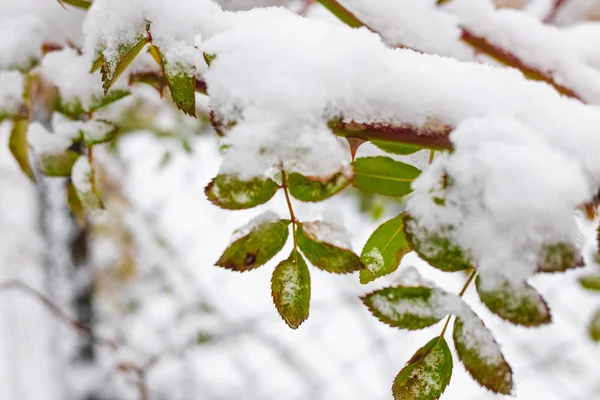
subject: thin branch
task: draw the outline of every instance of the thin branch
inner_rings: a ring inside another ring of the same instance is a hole
[[[449,138],[449,135],[453,128],[448,125],[440,123],[429,123],[422,126],[417,126],[409,124],[394,125],[384,124],[365,124],[353,122],[337,121],[330,123],[330,127],[337,136],[359,138],[365,140],[378,140],[394,142],[406,144],[411,144],[427,148],[440,150],[452,148],[452,144]]]
[[[477,270],[473,269],[467,280],[458,294],[458,298],[462,298],[467,289],[477,274]],[[448,316],[445,323],[440,335],[440,339],[444,336],[452,316]]]
[[[103,337],[93,332],[93,330],[88,326],[70,317],[62,310],[48,297],[24,283],[17,280],[10,280],[0,283],[0,292],[4,291],[15,290],[28,294],[39,300],[58,318],[62,320],[72,327],[75,330],[85,335],[93,342],[99,344],[108,346],[115,350],[119,348],[119,344],[115,341],[111,339]]]
[[[290,214],[290,218],[292,225],[293,242],[294,250],[297,249],[297,241],[295,232],[296,230],[296,225],[297,221],[294,213],[287,185],[287,179],[285,171],[281,170],[282,176],[282,184],[281,186],[284,191],[286,201]]]

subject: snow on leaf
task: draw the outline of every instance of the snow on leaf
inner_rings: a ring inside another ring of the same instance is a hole
[[[578,249],[571,244],[563,242],[560,242],[549,245],[545,245],[540,253],[538,260],[537,272],[562,272],[570,269],[584,266],[584,261]]]
[[[77,159],[72,168],[71,175],[71,181],[82,206],[87,213],[96,214],[104,209],[104,205],[96,190],[94,182],[95,180],[95,173],[87,157],[82,156]]]
[[[162,64],[165,75],[171,94],[172,99],[176,106],[185,113],[192,116],[196,116],[195,97],[195,83],[196,79],[194,74],[195,68],[185,65],[180,62],[171,62],[161,53]]]
[[[9,148],[13,156],[19,165],[21,169],[31,180],[35,182],[35,176],[31,164],[29,154],[29,146],[27,138],[27,134],[29,123],[28,119],[19,118],[14,120],[9,140]]]
[[[414,287],[399,286],[377,290],[362,297],[363,302],[374,316],[383,322],[391,326],[403,329],[416,330],[425,328],[438,322],[445,316],[456,311],[448,306],[456,303],[451,295],[439,289],[418,286]]]
[[[510,395],[513,389],[512,370],[502,355],[500,347],[489,330],[475,313],[468,311],[457,318],[454,325],[453,334],[454,343],[458,356],[471,376],[481,385],[495,393]]]
[[[600,275],[586,275],[579,278],[580,283],[584,288],[595,291],[600,291]]]
[[[317,202],[322,201],[338,193],[344,189],[352,182],[353,174],[352,170],[348,168],[344,168],[331,176],[322,177],[318,176],[307,176],[294,172],[290,173],[287,178],[287,185],[291,195],[300,201],[309,202]]]
[[[89,120],[91,121],[82,122],[79,126],[79,130],[82,136],[83,142],[88,147],[98,144],[105,143],[113,139],[117,131],[117,127],[113,124],[107,121],[101,120]]]
[[[551,323],[551,314],[547,304],[541,295],[532,287],[525,282],[519,285],[514,284],[507,281],[500,285],[495,279],[488,282],[480,275],[476,280],[476,287],[480,298],[484,305],[492,312],[502,318],[516,325],[528,326],[529,327]]]
[[[411,249],[405,237],[403,229],[404,223],[403,215],[400,215],[379,226],[370,237],[365,245],[361,254],[361,260],[365,266],[365,269],[361,270],[359,274],[360,282],[365,284],[374,280],[379,277],[387,275],[395,271],[398,267],[403,256],[412,250]]]
[[[289,233],[288,225],[291,224],[289,220],[272,219],[271,217],[253,222],[251,226],[242,229],[241,231],[234,234],[234,240],[224,252],[216,263],[217,266],[241,272],[247,271],[258,267],[264,264],[268,261],[280,251],[286,243]]]
[[[206,186],[205,193],[208,199],[214,204],[222,208],[234,210],[251,208],[267,202],[272,198],[279,188],[276,182],[271,179],[265,177],[248,180],[242,180],[233,175],[219,174]]]
[[[346,247],[345,235],[345,231],[341,232],[334,225],[320,221],[315,221],[306,223],[298,224],[295,234],[298,245],[310,263],[316,267],[328,272],[345,274],[360,270],[364,267],[359,257]],[[340,233],[344,234],[343,239],[339,241]]]
[[[308,319],[311,288],[310,285],[310,274],[305,261],[297,250],[293,250],[289,258],[279,263],[273,272],[271,283],[273,301],[282,319],[293,329],[297,329],[303,321]]]
[[[108,62],[105,56],[101,69],[104,93],[107,94],[109,89],[116,81],[119,77],[131,63],[147,43],[149,39],[145,36],[145,32],[141,32],[135,41],[131,43],[125,42],[120,43],[116,50],[117,55],[113,62],[109,61]]]
[[[446,341],[443,337],[436,337],[417,351],[395,378],[392,389],[395,400],[438,400],[449,383],[451,378],[453,365],[452,356]]]
[[[470,263],[465,252],[462,248],[451,241],[450,234],[447,233],[450,228],[444,229],[440,229],[439,232],[432,232],[425,228],[420,227],[418,222],[413,217],[406,214],[405,217],[404,231],[408,242],[413,250],[418,254],[420,258],[427,262],[432,266],[443,271],[451,272],[464,270],[470,267]]]
[[[421,171],[411,165],[396,161],[388,157],[367,157],[357,159],[353,164],[355,172],[354,186],[363,191],[391,196],[401,197],[411,192],[411,183],[420,173]]]

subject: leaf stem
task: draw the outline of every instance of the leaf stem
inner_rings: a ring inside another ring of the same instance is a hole
[[[474,268],[458,294],[458,298],[462,298],[467,289],[476,276],[478,271]],[[440,338],[444,337],[446,331],[452,316],[448,316],[445,323],[440,335]]]
[[[283,170],[281,170],[282,176],[282,184],[281,186],[284,191],[286,201],[290,215],[290,220],[292,224],[292,231],[294,251],[297,249],[296,229],[297,221],[293,209],[288,189],[286,172]]]

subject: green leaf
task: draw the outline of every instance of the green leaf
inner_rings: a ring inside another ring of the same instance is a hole
[[[374,316],[383,322],[391,326],[403,329],[414,330],[422,329],[435,324],[447,315],[445,304],[448,298],[448,294],[440,290],[426,287],[418,287],[396,286],[377,290],[360,298]]]
[[[69,183],[67,186],[67,203],[72,214],[74,216],[80,227],[85,227],[87,223],[87,216],[84,208],[77,194],[77,192],[73,184]]]
[[[449,383],[451,378],[453,365],[452,356],[447,343],[443,337],[436,337],[429,342],[423,347],[418,350],[407,364],[399,373],[396,377],[393,384],[392,390],[395,400],[438,400]]]
[[[596,291],[600,291],[600,275],[588,275],[580,277],[580,283],[584,288]]]
[[[105,96],[98,96],[96,95],[92,96],[91,103],[89,109],[90,112],[93,112],[108,105],[121,99],[129,95],[131,91],[119,89],[113,89],[108,92]]]
[[[109,63],[104,59],[101,69],[104,93],[106,94],[110,88],[148,42],[148,38],[142,32],[137,40],[131,43],[122,43],[117,49],[118,56],[116,61],[112,63]]]
[[[95,182],[95,172],[86,156],[80,156],[72,167],[71,176],[71,181],[75,189],[77,195],[84,209],[88,213],[95,214],[104,209],[104,205],[96,189]]]
[[[229,175],[221,174],[212,180],[205,188],[205,193],[208,199],[214,204],[222,208],[231,210],[248,209],[267,202],[272,198],[279,188],[278,184],[270,178],[254,178],[250,180],[242,180],[234,175]]]
[[[212,61],[216,59],[216,54],[211,54],[203,52],[203,57],[207,65],[210,67]]]
[[[538,260],[537,272],[562,272],[570,269],[584,266],[584,261],[578,250],[571,244],[562,242],[561,242],[549,245],[545,245],[540,253]]]
[[[481,300],[490,311],[513,324],[527,326],[536,326],[551,323],[551,313],[543,297],[532,287],[524,282],[520,285],[516,285],[506,282],[500,285],[494,284],[492,289],[488,288],[490,284],[483,282],[479,276],[476,281],[477,291]]]
[[[356,159],[353,164],[355,172],[354,186],[359,189],[368,192],[400,197],[404,196],[412,191],[411,186],[412,181],[420,174],[420,170],[411,165],[396,161],[388,157],[368,157]]]
[[[44,153],[40,154],[40,169],[43,174],[50,177],[70,177],[72,168],[76,161],[80,156],[80,154],[71,150],[67,150],[60,153]]]
[[[466,252],[462,248],[451,241],[450,236],[451,227],[439,230],[441,232],[432,232],[420,226],[416,220],[409,215],[405,213],[405,220],[404,231],[408,242],[413,250],[425,261],[435,268],[448,272],[461,271],[470,267],[470,262]]]
[[[242,272],[256,268],[266,263],[282,249],[286,242],[289,234],[288,226],[291,220],[267,220],[238,231],[236,236],[242,234],[243,236],[232,243],[224,252],[220,258],[216,263],[216,265],[224,268]],[[249,229],[248,233],[243,232]]]
[[[457,317],[454,325],[453,336],[455,346],[458,356],[473,379],[481,385],[495,393],[510,395],[513,389],[512,370],[502,354],[500,347],[495,340],[491,332],[484,324],[478,316],[471,312],[470,316]]]
[[[83,10],[87,10],[91,7],[91,2],[83,0],[57,0],[61,3],[64,3]]]
[[[287,185],[291,195],[300,201],[309,202],[317,202],[322,201],[338,193],[347,187],[352,181],[352,172],[345,169],[331,176],[326,177],[310,176],[304,176],[298,173],[290,173],[287,178]]]
[[[418,151],[423,150],[423,148],[417,145],[397,143],[398,142],[391,142],[376,140],[372,140],[371,143],[387,153],[403,155],[407,155],[412,154]]]
[[[196,116],[195,93],[195,74],[191,69],[180,63],[172,63],[165,59],[164,55],[161,54],[165,76],[166,76],[172,99],[176,106],[185,113],[191,116]]]
[[[29,147],[27,138],[27,134],[29,123],[28,119],[19,118],[14,120],[13,128],[12,128],[9,140],[9,148],[13,156],[19,165],[22,171],[35,183],[35,175],[29,157]]]
[[[290,328],[296,329],[308,318],[311,289],[310,284],[310,274],[305,261],[297,250],[293,250],[289,258],[278,264],[273,273],[271,283],[273,301],[280,315]]]
[[[404,223],[403,215],[400,215],[379,226],[373,233],[368,240],[361,254],[361,260],[366,268],[359,272],[360,283],[365,284],[374,280],[379,277],[387,275],[395,271],[398,267],[403,256],[411,251],[411,249],[405,237],[403,229]]]
[[[600,342],[600,310],[598,310],[593,316],[591,321],[590,324],[589,329],[590,337],[596,342]]]
[[[336,228],[328,224],[320,222],[311,222],[309,223],[298,224],[295,234],[298,245],[310,263],[316,267],[328,272],[341,274],[354,272],[363,268],[363,265],[358,256],[351,251],[338,245],[321,240],[318,236],[320,232],[336,230]]]

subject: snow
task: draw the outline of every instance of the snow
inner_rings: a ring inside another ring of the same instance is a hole
[[[0,119],[2,114],[11,115],[17,113],[19,106],[23,104],[23,98],[24,82],[23,75],[17,71],[0,71]]]
[[[482,321],[467,307],[466,311],[460,314],[460,318],[463,324],[462,330],[461,341],[464,345],[467,351],[471,350],[476,352],[480,359],[484,361],[487,365],[492,366],[500,365],[504,362],[502,355],[501,350],[490,330],[486,328]]]
[[[87,157],[79,157],[73,166],[71,174],[72,182],[78,193],[86,195],[92,193],[92,179],[94,172]]]
[[[344,225],[344,221],[339,211],[331,207],[327,207],[321,213],[320,220],[302,223],[303,231],[308,235],[318,241],[327,243],[343,249],[351,250],[351,235]]]
[[[19,68],[28,68],[41,58],[41,45],[46,35],[46,28],[43,22],[40,18],[29,15],[25,15],[19,18],[5,18],[3,14],[0,20],[0,37],[5,38],[10,37],[12,40],[0,40],[0,53],[2,56],[0,59],[0,69]]]
[[[271,211],[265,211],[252,219],[245,225],[235,230],[230,240],[230,244],[246,236],[257,229],[266,224],[274,223],[280,220],[280,217],[275,213]]]
[[[50,132],[41,124],[37,122],[34,122],[29,125],[28,134],[28,141],[33,148],[38,154],[51,153],[63,153],[72,143],[72,139],[69,137]]]
[[[428,53],[455,57],[462,60],[469,60],[473,57],[471,49],[459,40],[461,33],[458,23],[458,19],[454,16],[441,10],[436,4],[437,0],[372,0],[367,2],[360,0],[344,0],[340,2],[368,26],[378,32],[386,43],[392,46],[404,46]]]
[[[103,96],[102,86],[100,72],[96,71],[94,74],[90,74],[90,65],[84,57],[79,55],[76,50],[69,48],[65,48],[64,50],[52,52],[45,56],[42,62],[41,69],[42,76],[51,83],[58,87],[64,102],[68,104],[79,102],[86,109],[90,106],[93,96]]]
[[[478,36],[486,38],[492,43],[509,50],[526,63],[553,77],[557,83],[572,89],[586,101],[596,104],[600,104],[600,72],[587,65],[571,48],[570,44],[565,39],[558,28],[544,24],[531,16],[515,10],[503,9],[497,10],[491,0],[453,0],[443,7],[460,18],[460,24]]]

